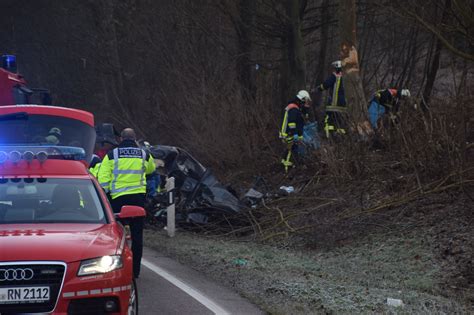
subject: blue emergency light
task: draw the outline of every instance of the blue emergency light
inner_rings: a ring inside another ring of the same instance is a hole
[[[86,157],[85,152],[83,148],[65,146],[0,146],[0,165],[8,161],[13,163],[17,163],[23,160],[27,161],[29,163],[36,159],[41,163],[49,159],[85,161]]]
[[[17,72],[17,67],[16,56],[14,55],[2,55],[2,68],[10,72],[15,73]]]

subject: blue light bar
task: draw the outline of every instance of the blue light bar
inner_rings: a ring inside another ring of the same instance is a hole
[[[8,161],[15,163],[17,163],[23,160],[29,162],[36,160],[43,162],[48,159],[63,160],[85,161],[86,157],[85,151],[83,148],[64,146],[0,146],[0,165]]]
[[[16,56],[14,55],[3,55],[2,58],[2,68],[10,72],[15,73],[17,72],[17,67]]]

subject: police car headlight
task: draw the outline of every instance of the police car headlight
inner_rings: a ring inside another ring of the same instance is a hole
[[[113,256],[105,256],[93,259],[86,260],[82,261],[78,272],[78,276],[82,276],[107,273],[120,268],[123,266],[122,258],[118,254]]]

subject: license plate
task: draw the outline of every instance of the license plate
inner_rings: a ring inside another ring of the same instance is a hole
[[[16,304],[25,302],[28,303],[39,303],[49,301],[50,297],[50,288],[46,286],[37,286],[33,287],[16,287],[0,288],[0,304]]]

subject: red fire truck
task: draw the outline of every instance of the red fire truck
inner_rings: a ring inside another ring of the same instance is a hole
[[[40,104],[47,105],[51,104],[51,99],[49,91],[47,89],[39,88],[31,88],[27,86],[27,83],[21,74],[17,73],[17,68],[16,57],[13,55],[4,55],[1,57],[0,68],[0,105],[29,104]]]

